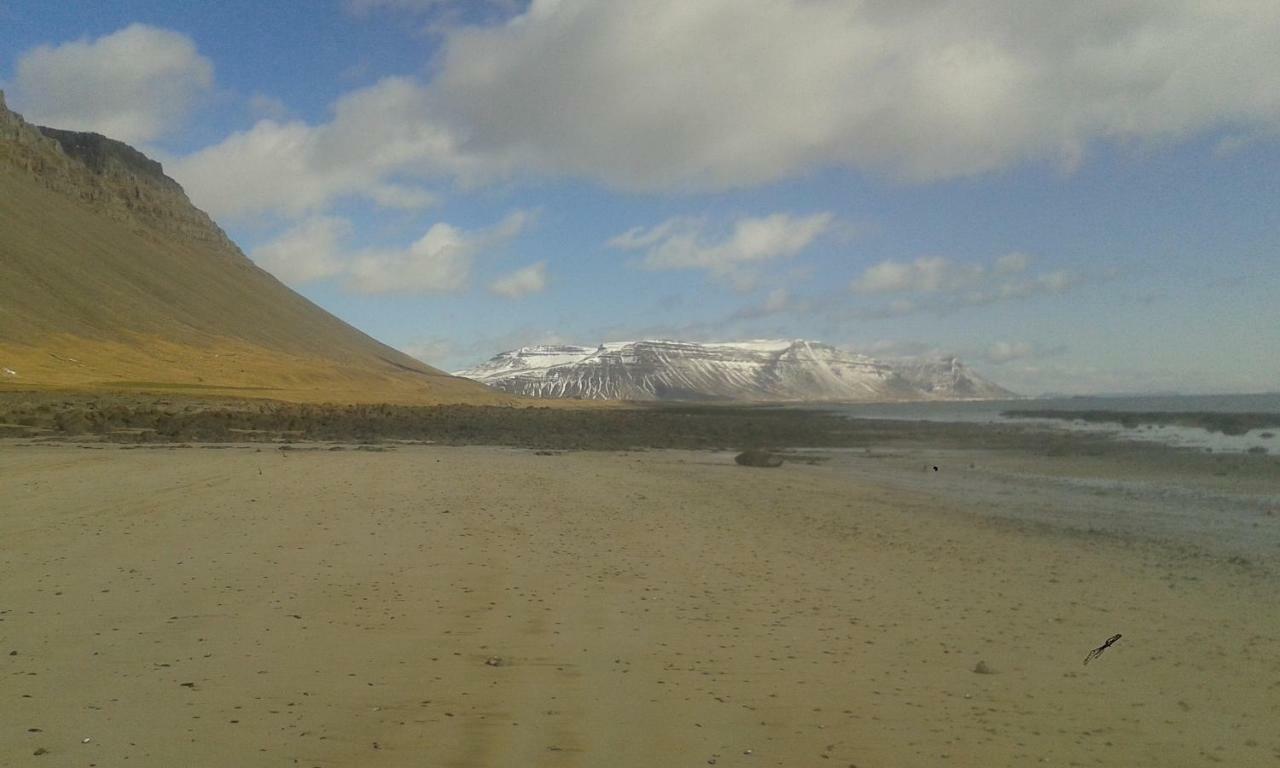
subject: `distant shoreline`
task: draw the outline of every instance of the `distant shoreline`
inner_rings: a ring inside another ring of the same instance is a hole
[[[1280,414],[1255,412],[1251,413],[1181,412],[1153,411],[1149,412],[1088,410],[1082,411],[1047,409],[1012,409],[1000,412],[1002,416],[1008,418],[1031,418],[1098,423],[1115,423],[1127,428],[1135,428],[1145,425],[1190,427],[1230,435],[1243,435],[1255,429],[1280,428]]]

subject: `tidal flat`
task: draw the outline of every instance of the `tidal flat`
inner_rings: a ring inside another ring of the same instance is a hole
[[[830,440],[769,441],[788,460],[776,469],[737,466],[734,451],[760,427],[724,426],[708,446],[567,449],[557,436],[493,446],[404,439],[169,443],[43,431],[0,441],[0,723],[0,764],[491,766],[769,766],[1280,765],[1280,604],[1280,460],[1273,456],[1223,456],[1016,428],[859,422],[835,439],[831,421],[800,421]],[[1123,637],[1086,667],[1084,656],[1116,633]],[[608,412],[596,433],[620,432]],[[694,418],[676,408],[666,424]],[[748,408],[730,419],[766,418]]]

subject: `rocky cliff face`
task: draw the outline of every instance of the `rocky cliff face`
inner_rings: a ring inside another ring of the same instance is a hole
[[[1012,393],[979,376],[955,358],[897,362],[885,362],[812,341],[764,341],[712,344],[671,341],[635,341],[604,344],[594,347],[560,345],[527,347],[499,354],[487,362],[457,373],[510,393],[536,397],[641,400],[847,401],[880,401],[1008,398]]]
[[[212,220],[192,204],[179,184],[164,174],[162,165],[126,144],[95,133],[70,131],[31,125],[18,114],[9,110],[0,91],[0,162],[25,173],[47,188],[76,198],[96,211],[118,221],[134,223],[239,253],[238,249]]]

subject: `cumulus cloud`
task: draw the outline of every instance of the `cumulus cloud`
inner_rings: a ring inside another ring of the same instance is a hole
[[[1096,141],[1175,141],[1222,128],[1246,136],[1280,127],[1280,92],[1272,81],[1280,66],[1280,6],[1261,0],[1123,0],[1086,4],[1046,0],[863,0],[698,0],[533,0],[526,11],[504,24],[456,28],[447,35],[434,88],[444,117],[473,152],[517,157],[524,166],[586,176],[623,189],[721,189],[769,182],[819,167],[840,165],[919,182],[988,172],[1030,160],[1072,168]]]
[[[1062,293],[1084,282],[1083,276],[1063,270],[1035,275],[1025,275],[1031,260],[1026,254],[1015,253],[999,257],[990,264],[958,263],[944,257],[922,257],[910,262],[888,260],[869,267],[849,286],[854,293],[866,296],[895,296],[884,305],[867,312],[868,316],[883,317],[900,316],[930,309],[937,310],[989,304],[1044,294]]]
[[[473,248],[463,231],[445,223],[437,223],[407,248],[366,251],[350,265],[350,286],[358,292],[369,294],[398,293],[448,293],[458,291],[465,287],[469,275]]]
[[[490,230],[469,232],[445,223],[436,223],[419,239],[406,248],[367,250],[358,255],[348,267],[349,280],[347,284],[350,289],[363,294],[426,294],[459,292],[467,286],[473,260],[477,252],[504,243],[517,235],[528,224],[529,218],[525,212],[514,212]]]
[[[332,217],[316,217],[286,231],[274,239],[252,250],[250,256],[256,263],[287,283],[307,282],[331,277],[344,271],[341,242],[352,233],[350,223],[343,219]]]
[[[287,282],[298,283],[338,277],[347,291],[364,294],[434,294],[459,292],[467,287],[475,257],[487,249],[498,247],[520,234],[533,219],[527,211],[515,211],[489,229],[466,230],[444,222],[435,223],[417,240],[403,247],[352,249],[346,243],[352,232],[350,222],[334,217],[312,217],[288,229],[274,239],[252,250],[251,257],[261,266]]]
[[[625,250],[644,250],[641,266],[654,270],[691,269],[705,270],[715,276],[731,280],[743,287],[748,286],[753,273],[750,268],[775,259],[794,256],[806,248],[831,227],[835,216],[825,212],[804,216],[779,213],[761,217],[743,217],[734,221],[728,232],[718,236],[708,233],[708,224],[704,219],[674,218],[650,228],[634,228],[607,241],[610,247]]]
[[[1031,161],[1072,169],[1096,142],[1167,143],[1218,131],[1235,143],[1280,137],[1280,89],[1273,88],[1271,72],[1280,71],[1280,6],[1259,0],[1121,0],[1083,5],[1052,0],[937,0],[930,2],[814,0],[533,0],[524,11],[492,24],[496,2],[466,16],[483,22],[443,25],[429,81],[395,76],[347,94],[335,103],[331,120],[314,123],[286,119],[278,110],[260,112],[268,118],[170,166],[198,203],[220,217],[311,215],[344,198],[365,198],[379,205],[422,207],[435,200],[423,184],[450,182],[467,186],[524,174],[580,177],[629,191],[718,190],[770,183],[823,167],[845,167],[918,183],[984,173]],[[350,10],[432,10],[435,0],[349,0]]]
[[[215,68],[189,37],[178,32],[135,23],[114,33],[92,40],[82,39],[57,45],[41,45],[18,57],[13,85],[13,103],[31,121],[59,128],[97,132],[128,143],[145,143],[161,138],[181,127],[200,98],[212,88]]]
[[[548,283],[546,264],[544,260],[514,271],[500,277],[491,283],[489,287],[492,293],[510,298],[517,298],[544,291]]]
[[[987,274],[983,266],[956,264],[942,257],[923,257],[911,262],[884,261],[869,268],[853,285],[854,291],[864,294],[954,291],[975,285]]]
[[[466,178],[480,164],[461,155],[452,136],[432,119],[425,89],[408,78],[386,78],[371,86],[348,93],[335,103],[331,121],[315,125],[300,121],[262,120],[246,131],[234,133],[218,143],[169,164],[172,174],[184,185],[195,202],[216,217],[241,218],[270,213],[299,217],[322,210],[343,198],[362,198],[387,207],[415,209],[433,205],[437,196],[419,185],[423,180],[444,175]]]

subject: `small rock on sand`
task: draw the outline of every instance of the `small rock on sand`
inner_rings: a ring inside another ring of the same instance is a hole
[[[781,466],[783,462],[783,458],[764,449],[754,448],[745,451],[739,454],[735,458],[735,462],[739,465],[743,466],[773,468]]]

